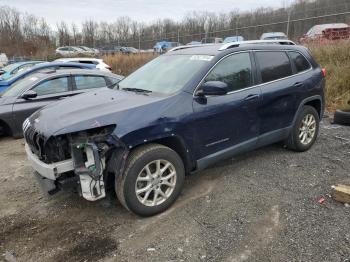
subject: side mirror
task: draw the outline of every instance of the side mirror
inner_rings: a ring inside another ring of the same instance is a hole
[[[35,98],[37,97],[37,93],[33,90],[29,90],[27,91],[23,94],[22,94],[21,98],[26,99],[30,99]]]
[[[223,95],[227,94],[227,90],[228,86],[227,84],[221,81],[208,81],[201,85],[196,93],[197,96],[208,96],[206,95],[212,96],[216,96]]]

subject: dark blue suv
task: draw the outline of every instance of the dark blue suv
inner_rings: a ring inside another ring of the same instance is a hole
[[[150,62],[120,82],[114,89],[105,89],[76,96],[48,106],[32,115],[23,125],[26,142],[26,152],[41,184],[48,193],[53,193],[68,184],[76,185],[85,199],[93,201],[105,197],[108,188],[114,189],[120,202],[129,210],[141,216],[148,216],[164,211],[176,200],[182,188],[185,175],[201,170],[218,161],[249,150],[282,141],[291,149],[297,151],[307,151],[316,140],[324,108],[324,73],[306,48],[286,40],[276,41],[262,41],[178,47]]]

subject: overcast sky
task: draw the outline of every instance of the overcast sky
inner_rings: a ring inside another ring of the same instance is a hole
[[[0,0],[0,5],[6,5],[14,7],[22,12],[27,12],[45,18],[47,22],[54,26],[57,22],[63,20],[68,23],[74,22],[78,24],[82,21],[88,18],[92,18],[96,21],[103,21],[110,22],[121,16],[128,16],[137,21],[151,22],[159,18],[171,18],[175,20],[179,20],[190,11],[195,11],[227,12],[238,8],[242,11],[252,10],[261,7],[271,7],[275,8],[281,6],[282,0],[189,0]]]

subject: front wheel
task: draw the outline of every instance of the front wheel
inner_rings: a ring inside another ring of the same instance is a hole
[[[116,191],[118,198],[122,205],[132,212],[141,216],[150,216],[164,211],[172,205],[179,195],[183,186],[185,171],[183,163],[178,154],[170,148],[157,144],[150,144],[133,150],[127,160],[124,173],[116,178]]]
[[[317,112],[314,107],[308,106],[304,106],[298,115],[287,141],[287,145],[290,149],[301,152],[306,151],[311,148],[315,141],[317,137],[319,130],[319,124],[320,120]]]

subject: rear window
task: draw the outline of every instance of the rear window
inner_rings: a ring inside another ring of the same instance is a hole
[[[260,69],[262,81],[264,83],[272,81],[286,77],[292,75],[292,69],[290,61],[286,53],[281,51],[282,52],[270,51],[256,52],[257,63]]]
[[[97,62],[88,60],[80,60],[79,63],[90,64],[97,64]]]
[[[105,79],[103,76],[92,76],[83,75],[79,76],[75,76],[76,89],[80,90],[85,89],[98,88],[107,86]]]
[[[305,71],[311,68],[311,66],[307,59],[301,54],[298,52],[289,52],[291,58],[295,66],[297,73]]]

